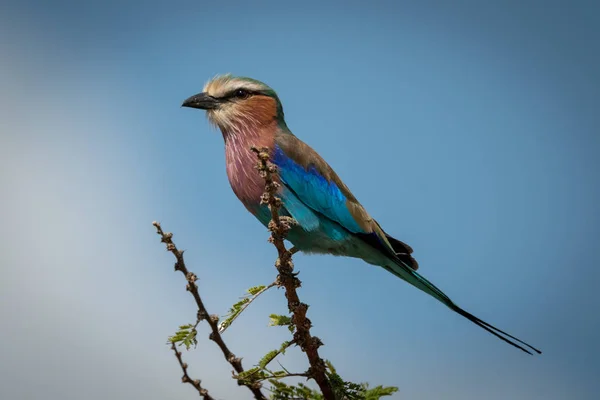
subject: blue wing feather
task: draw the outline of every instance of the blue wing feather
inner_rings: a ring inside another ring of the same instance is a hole
[[[347,203],[347,199],[337,185],[333,181],[329,181],[312,165],[306,169],[295,161],[286,155],[284,151],[276,145],[273,160],[274,164],[278,166],[280,178],[282,182],[287,189],[293,191],[297,199],[312,209],[343,226],[347,230],[354,233],[365,233],[348,210]]]
[[[310,208],[305,205],[286,185],[284,187],[281,193],[281,197],[285,208],[292,218],[296,220],[305,231],[312,231],[320,227],[320,217]]]

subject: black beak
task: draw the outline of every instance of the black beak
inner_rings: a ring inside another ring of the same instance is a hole
[[[187,107],[208,110],[214,109],[218,107],[219,103],[218,99],[211,96],[206,93],[201,93],[190,97],[183,102],[182,107]]]

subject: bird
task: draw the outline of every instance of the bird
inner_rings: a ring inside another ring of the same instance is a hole
[[[269,161],[276,166],[279,186],[277,194],[282,204],[280,214],[294,219],[295,223],[288,233],[287,239],[293,244],[295,250],[310,254],[328,254],[362,259],[367,263],[381,267],[436,299],[455,312],[509,344],[529,354],[542,353],[538,349],[478,318],[458,306],[443,292],[418,272],[419,266],[413,255],[411,246],[389,235],[360,203],[334,170],[317,152],[291,132],[285,121],[282,103],[274,90],[263,82],[247,77],[226,74],[215,76],[206,83],[202,92],[185,99],[181,106],[205,110],[208,121],[221,131],[225,146],[226,173],[233,192],[249,212],[255,216],[266,227],[272,218],[269,209],[261,200],[266,184],[256,169],[257,157],[251,148],[268,148]]]

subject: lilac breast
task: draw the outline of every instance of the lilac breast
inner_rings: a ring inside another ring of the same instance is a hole
[[[255,153],[250,150],[251,146],[260,147],[266,146],[271,147],[274,141],[261,135],[244,132],[239,133],[225,135],[226,169],[230,184],[235,194],[246,207],[259,205],[261,197],[264,191],[264,180],[260,176],[255,167],[258,161]]]

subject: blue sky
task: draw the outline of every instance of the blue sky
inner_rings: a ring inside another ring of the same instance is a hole
[[[205,81],[218,73],[230,72],[263,80],[280,94],[290,129],[324,156],[383,228],[413,247],[423,273],[466,310],[544,350],[544,355],[532,358],[505,344],[384,271],[352,259],[298,255],[295,262],[304,284],[299,295],[309,304],[315,334],[324,341],[323,356],[332,360],[344,378],[400,387],[397,399],[592,399],[600,389],[599,303],[595,293],[600,274],[599,151],[600,9],[590,1],[454,1],[350,2],[338,3],[226,2],[42,2],[14,1],[0,4],[0,180],[2,191],[0,246],[0,316],[3,325],[0,346],[0,398],[116,399],[194,397],[192,389],[179,383],[180,371],[164,340],[179,324],[194,320],[194,305],[150,224],[158,219],[186,251],[188,266],[200,275],[200,287],[210,312],[223,314],[247,287],[273,281],[275,250],[266,243],[267,233],[240,205],[226,182],[222,136],[208,125],[201,111],[179,108],[183,99],[200,91]],[[273,291],[260,300],[226,333],[226,340],[247,366],[287,338],[286,331],[267,327],[269,313],[286,311],[282,291]],[[218,399],[248,399],[248,393],[229,380],[230,370],[213,344],[202,339],[196,351],[186,355],[192,371]],[[305,369],[303,355],[291,351],[282,361],[288,369]]]

